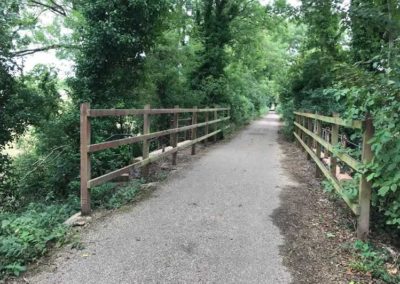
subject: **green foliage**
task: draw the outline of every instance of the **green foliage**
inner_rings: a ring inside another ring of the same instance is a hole
[[[118,208],[125,204],[129,203],[135,199],[140,190],[140,188],[141,182],[133,182],[126,186],[125,186],[119,190],[109,198],[105,205],[107,209],[111,209]]]
[[[281,100],[277,110],[280,114],[284,122],[283,133],[288,140],[289,138],[289,140],[293,138],[294,126],[293,121],[294,123],[294,110],[295,112],[294,104],[293,100],[284,100],[286,101]]]
[[[76,75],[60,85],[52,69],[39,66],[30,73],[19,77],[13,76],[11,70],[5,70],[3,84],[12,84],[3,87],[15,101],[8,99],[3,103],[9,110],[1,113],[7,134],[2,135],[1,147],[24,134],[21,140],[29,140],[29,148],[11,162],[4,159],[0,163],[8,172],[2,176],[0,208],[10,210],[41,200],[56,201],[77,193],[79,161],[79,102],[90,101],[93,107],[133,108],[149,103],[153,106],[171,107],[175,105],[186,107],[199,106],[230,105],[233,123],[242,124],[257,116],[272,102],[276,100],[289,65],[286,59],[295,32],[285,27],[268,27],[267,23],[283,21],[270,14],[257,2],[245,4],[240,1],[204,1],[202,5],[196,5],[191,1],[153,1],[149,4],[141,1],[76,1],[72,6],[66,1],[61,1],[59,7],[41,5],[35,2],[33,10],[24,2],[16,0],[4,2],[5,12],[4,47],[8,43],[9,49],[2,50],[5,62],[12,61],[11,49],[27,47],[31,43],[75,46],[67,56],[65,49],[62,56],[75,59]],[[96,142],[133,135],[141,131],[141,119],[116,118],[92,120],[92,140]],[[94,177],[127,164],[131,158],[140,154],[140,148],[123,147],[94,154],[92,164]],[[42,9],[55,15],[53,28],[34,19],[37,12]],[[13,46],[12,30],[21,28],[29,31],[25,41],[19,40],[18,46]],[[154,119],[151,126],[157,129],[168,127],[162,119]],[[55,36],[62,26],[73,29],[68,38],[64,35]],[[61,87],[64,95],[60,101]],[[17,23],[23,18],[25,23]]]
[[[360,181],[358,176],[351,180],[346,180],[341,182],[341,185],[343,189],[343,195],[347,197],[351,202],[355,204],[358,203],[359,189],[359,185]]]
[[[141,181],[133,181],[128,184],[123,186],[119,186],[115,183],[107,183],[92,189],[91,196],[92,208],[98,208],[115,209],[121,207],[121,206],[130,202],[136,197],[140,189]]]
[[[32,203],[23,210],[12,213],[0,211],[0,277],[12,274],[17,276],[26,270],[26,265],[48,252],[52,247],[61,245],[68,241],[67,234],[67,228],[62,223],[79,210],[80,203],[78,197],[71,196],[64,201],[65,205],[38,203]],[[141,183],[142,182],[136,181],[123,186],[110,183],[97,187],[92,190],[92,204],[93,208],[100,208],[113,209],[118,208],[134,200],[139,192]]]
[[[2,152],[5,145],[22,134],[26,129],[28,125],[35,125],[44,119],[48,119],[49,115],[55,111],[58,98],[58,94],[55,90],[54,84],[56,75],[53,71],[44,66],[39,66],[33,70],[29,75],[17,77],[13,75],[18,71],[17,59],[18,53],[14,50],[21,46],[28,45],[30,41],[22,34],[26,29],[33,28],[37,21],[30,15],[25,14],[24,6],[20,1],[12,0],[7,0],[0,3],[0,93],[0,152]],[[0,172],[3,170],[1,166],[5,164],[0,162]],[[21,31],[20,34],[14,30]]]
[[[350,264],[351,268],[357,271],[365,273],[371,273],[372,277],[377,281],[379,280],[385,283],[399,283],[400,279],[400,275],[398,273],[399,265],[396,259],[392,259],[392,258],[386,249],[379,249],[373,246],[372,244],[363,242],[359,240],[354,242],[354,246],[353,248],[357,259]],[[396,271],[395,273],[390,273],[389,270]]]
[[[294,11],[283,2],[276,6],[277,13],[270,7],[262,6],[258,1],[216,0],[195,1],[187,0],[172,1],[168,0],[147,1],[131,0],[56,1],[35,1],[5,0],[0,3],[0,210],[2,220],[9,220],[0,235],[3,246],[0,256],[2,274],[23,272],[27,263],[46,253],[51,243],[64,241],[65,230],[61,223],[71,213],[79,209],[79,103],[90,102],[93,108],[140,108],[149,103],[154,107],[193,106],[201,107],[218,105],[231,107],[232,124],[241,125],[263,113],[271,103],[276,103],[281,92],[288,92],[288,75],[304,32],[304,26],[285,20],[286,16]],[[118,138],[136,135],[142,131],[142,118],[92,119],[92,142],[97,143]],[[126,165],[142,153],[140,144],[99,152],[92,155],[92,176],[98,176]],[[19,59],[39,51],[54,50],[60,58],[67,58],[75,63],[75,74],[62,81],[51,67],[40,65],[26,74]],[[134,183],[124,188],[109,183],[92,190],[93,208],[116,208],[136,198],[140,183]],[[151,130],[166,129],[170,124],[164,117],[152,117]],[[4,154],[5,145],[16,146],[21,153],[11,159]],[[22,237],[17,232],[25,232]]]
[[[196,16],[196,22],[198,26],[196,35],[202,44],[202,48],[199,53],[200,62],[192,73],[191,88],[203,105],[229,105],[231,109],[232,121],[237,124],[245,123],[259,114],[270,102],[275,100],[278,85],[274,80],[280,76],[275,77],[273,73],[286,64],[287,50],[278,50],[277,46],[286,47],[287,42],[282,43],[281,39],[272,27],[269,32],[277,37],[266,37],[267,31],[266,25],[271,19],[260,4],[255,2],[244,3],[235,0],[223,1],[206,0],[197,9]],[[272,54],[271,50],[275,48],[276,53]]]
[[[343,9],[339,1],[333,0],[320,1],[303,0],[299,20],[307,26],[306,38],[300,47],[298,56],[290,70],[287,91],[280,94],[281,110],[287,126],[286,133],[292,132],[292,118],[289,113],[292,107],[296,110],[321,113],[325,115],[330,115],[335,112],[348,119],[365,119],[368,114],[373,118],[375,133],[371,143],[374,154],[373,162],[364,169],[373,185],[372,200],[374,215],[391,229],[400,229],[400,198],[398,193],[400,189],[400,141],[399,137],[400,125],[400,99],[399,95],[400,53],[398,42],[400,34],[400,7],[396,1],[352,0],[348,9]],[[359,133],[347,130],[346,134],[353,137],[360,143]],[[360,153],[357,149],[350,154],[360,159]]]
[[[388,51],[393,48],[394,42],[400,34],[400,10],[398,6],[398,1],[394,0],[383,1],[369,0],[352,0],[349,12],[350,19],[349,26],[352,32],[352,48],[351,53],[353,61],[365,64],[368,69],[376,69],[376,64],[381,65],[380,59],[383,50]]]
[[[368,178],[373,184],[372,203],[376,211],[381,215],[380,219],[393,228],[400,229],[400,201],[398,193],[400,186],[400,176],[398,170],[400,167],[400,158],[399,154],[400,144],[399,134],[400,128],[400,120],[398,115],[400,107],[400,101],[397,95],[400,89],[398,77],[399,69],[394,69],[386,74],[376,74],[360,68],[350,67],[346,67],[346,77],[342,79],[340,85],[338,85],[338,91],[337,100],[346,106],[345,117],[364,119],[367,112],[372,116],[375,129],[375,133],[373,138],[370,142],[375,156],[373,161],[367,168]]]
[[[167,0],[146,2],[134,0],[128,1],[98,1],[78,1],[77,8],[84,20],[81,27],[77,32],[83,40],[79,55],[76,59],[77,63],[76,79],[71,81],[74,90],[73,97],[76,102],[88,101],[92,103],[94,107],[134,107],[136,98],[135,89],[139,84],[139,80],[145,59],[147,54],[155,44],[157,38],[167,26],[162,24],[169,8]]]
[[[9,274],[13,274],[18,276],[21,272],[25,271],[27,263],[46,253],[52,246],[60,244],[65,241],[66,228],[62,224],[76,209],[76,205],[57,205],[31,204],[25,211],[17,213],[0,213],[0,218],[1,222],[0,226],[0,275]]]
[[[318,48],[323,55],[328,55],[334,58],[338,52],[339,24],[340,19],[339,8],[340,0],[302,0],[302,5],[301,7],[303,15],[303,20],[307,25],[308,30],[307,35],[307,46],[309,49]]]
[[[356,204],[358,202],[359,184],[359,178],[357,177],[351,180],[345,180],[341,182],[340,183],[342,189],[342,193],[340,194],[337,192],[332,184],[329,180],[324,180],[322,183],[323,188],[325,192],[332,194],[336,197],[341,198],[343,197],[341,195],[342,194],[345,198],[346,196],[352,203]]]

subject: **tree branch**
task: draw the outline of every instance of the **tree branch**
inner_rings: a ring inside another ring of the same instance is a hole
[[[58,44],[48,46],[35,48],[22,50],[16,51],[11,53],[11,57],[21,57],[33,54],[35,53],[48,51],[54,49],[68,48],[69,49],[76,49],[79,47],[77,46],[70,46]]]
[[[50,10],[55,13],[65,17],[66,16],[67,16],[66,10],[60,5],[55,2],[56,1],[50,0],[50,2],[54,5],[51,5],[34,0],[30,0],[30,2],[37,6],[45,7],[46,8]]]

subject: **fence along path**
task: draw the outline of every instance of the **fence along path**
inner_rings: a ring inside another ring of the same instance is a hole
[[[187,147],[191,147],[192,156],[196,154],[196,144],[218,134],[224,130],[224,126],[220,123],[230,120],[230,108],[210,108],[198,109],[197,107],[191,108],[180,108],[177,106],[172,109],[151,109],[150,105],[146,105],[144,109],[91,109],[88,103],[81,104],[80,115],[80,140],[81,156],[80,167],[81,189],[81,214],[86,215],[91,213],[90,200],[90,188],[95,187],[129,172],[133,169],[141,168],[143,177],[148,175],[148,165],[153,162],[172,154],[172,165],[176,164],[177,152]],[[116,116],[143,116],[143,132],[136,136],[110,141],[95,144],[91,144],[91,127],[90,118],[112,117]],[[119,169],[94,178],[91,175],[91,162],[90,155],[95,152],[141,142],[143,143],[142,152],[142,157],[137,157],[134,163]],[[172,128],[155,132],[151,132],[150,115],[172,115]],[[156,150],[150,154],[150,139],[170,135],[170,147]],[[191,114],[191,124],[179,128],[179,114]],[[178,143],[178,133],[191,131],[191,139]],[[198,123],[198,113],[203,113],[206,121]],[[197,130],[204,126],[204,136],[197,137]],[[209,125],[213,126],[212,132],[209,134]],[[209,113],[213,114],[213,119],[209,120]]]
[[[336,116],[331,117],[308,113],[295,112],[295,130],[294,134],[297,140],[298,145],[302,146],[308,154],[308,159],[313,159],[317,166],[316,177],[320,177],[322,172],[332,184],[335,189],[358,218],[357,227],[357,237],[361,239],[366,239],[369,232],[370,212],[371,190],[371,184],[367,179],[367,175],[364,169],[365,165],[372,161],[373,156],[370,144],[367,143],[373,137],[373,126],[371,118],[367,115],[367,119],[363,121],[357,120],[348,121]],[[339,143],[339,127],[355,129],[361,129],[363,133],[362,144],[362,161],[358,161],[346,153],[335,150]],[[344,163],[356,172],[361,174],[361,178],[359,188],[358,203],[353,203],[343,192],[342,186],[337,176],[338,170],[340,173],[340,167],[338,167],[338,160]],[[330,139],[324,139],[322,136],[322,123],[331,125]],[[329,169],[324,165],[323,158],[327,158]]]

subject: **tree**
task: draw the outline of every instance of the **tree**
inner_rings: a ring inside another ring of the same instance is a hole
[[[227,58],[225,48],[232,41],[233,37],[231,30],[231,22],[238,16],[240,9],[240,4],[235,0],[203,0],[202,4],[198,4],[196,12],[196,17],[200,38],[203,45],[203,50],[200,54],[200,58],[201,62],[199,67],[193,72],[192,87],[193,90],[200,91],[199,94],[203,96],[203,103],[208,105],[224,103],[228,102],[225,89],[225,76],[224,69],[227,65]]]
[[[53,86],[47,85],[47,80],[52,81],[52,76],[47,68],[42,68],[36,69],[35,73],[28,76],[15,77],[15,74],[19,67],[14,58],[15,54],[13,50],[19,42],[16,32],[20,28],[21,22],[19,16],[22,8],[18,1],[7,1],[0,3],[1,22],[0,27],[0,46],[1,44],[0,56],[0,152],[3,152],[5,146],[23,133],[29,125],[37,125],[44,119],[56,110],[58,95]],[[0,173],[5,170],[4,166],[7,164],[5,155],[1,154],[2,158],[0,162]],[[35,87],[29,83],[37,79],[43,84]],[[1,178],[5,175],[0,175]]]
[[[138,84],[145,59],[158,38],[164,29],[163,20],[168,12],[169,3],[165,0],[146,2],[137,0],[123,1],[114,1],[98,0],[89,2],[81,1],[77,3],[77,8],[84,19],[83,25],[78,32],[82,40],[80,52],[76,60],[77,65],[76,78],[73,83],[75,102],[90,101],[94,106],[109,107],[134,107],[137,100],[137,94],[135,94],[135,88]]]

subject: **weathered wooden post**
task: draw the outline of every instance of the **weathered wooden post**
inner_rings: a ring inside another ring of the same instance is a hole
[[[311,132],[313,132],[313,125],[312,120],[311,118],[307,118],[307,124],[306,128]],[[313,138],[309,135],[307,135],[307,145],[312,151],[313,149]],[[307,159],[310,160],[312,159],[310,154],[307,154]]]
[[[150,132],[150,126],[149,113],[146,111],[150,110],[150,105],[145,105],[144,109],[145,111],[143,117],[143,135],[149,134]],[[149,142],[146,138],[143,142],[142,155],[143,160],[149,158]],[[147,177],[149,174],[149,165],[145,165],[147,166],[143,166],[141,172],[143,177]]]
[[[171,136],[171,146],[175,148],[177,147],[178,141],[178,133],[173,133]],[[178,128],[179,126],[179,113],[177,112],[175,112],[173,116],[173,128]],[[176,165],[177,157],[177,152],[174,152],[172,155],[172,165]],[[175,106],[175,110],[177,110],[179,107],[180,106]]]
[[[305,142],[306,142],[306,135],[302,129],[300,129],[301,136],[300,136],[302,141]],[[303,116],[301,116],[301,125],[304,127],[306,127],[306,118]],[[302,151],[306,151],[304,147],[301,147]]]
[[[294,125],[294,130],[295,130],[294,132],[299,136],[300,136],[300,132],[298,126]],[[299,117],[296,113],[295,116],[295,122],[299,124],[300,120],[299,122]],[[300,143],[296,138],[295,141],[296,146],[300,147]]]
[[[327,142],[330,143],[330,140],[328,131],[325,128],[323,131],[323,137],[324,135],[323,139]],[[323,151],[324,155],[324,158],[329,158],[329,150],[325,147],[324,147]]]
[[[197,110],[197,106],[195,106],[192,118],[192,125],[193,125],[197,124],[197,114],[198,116]],[[192,129],[192,131],[191,140],[195,140],[197,137],[197,127],[196,127]],[[193,144],[192,147],[191,154],[194,155],[196,154],[196,144]]]
[[[368,236],[369,232],[370,214],[371,190],[371,182],[367,182],[367,175],[368,174],[364,173],[361,178],[359,190],[359,214],[357,228],[357,237],[362,240],[365,240]],[[364,165],[365,165],[371,162],[373,158],[373,153],[369,142],[372,138],[374,134],[374,131],[372,119],[369,114],[368,114],[363,126],[364,133],[363,134],[362,158]]]
[[[322,126],[321,121],[317,119],[316,122],[316,135],[321,138],[322,138]],[[320,158],[321,160],[321,145],[317,140],[316,147],[316,154],[319,160]],[[316,178],[320,178],[322,175],[322,173],[319,167],[317,165],[316,168]]]
[[[224,140],[225,138],[226,130],[228,129],[229,125],[229,120],[225,120],[223,124],[222,134]],[[230,116],[230,109],[229,107],[226,111],[226,117],[223,118],[231,117]]]
[[[218,118],[218,112],[216,111],[214,111],[214,120],[217,120]],[[214,131],[217,131],[218,129],[218,123],[214,123]],[[217,140],[217,135],[215,135],[213,136],[214,142],[214,144]]]
[[[339,138],[339,125],[335,124],[332,125],[331,134],[331,143],[334,148],[337,144],[338,146]],[[331,173],[334,177],[336,177],[337,167],[337,159],[333,153],[331,153],[330,163],[330,167]],[[334,114],[333,116],[338,118],[338,114]]]
[[[208,126],[209,119],[209,115],[208,111],[206,111],[205,116],[205,123],[206,121],[205,130],[205,135],[208,135],[209,131],[209,124]],[[208,139],[205,139],[204,141],[205,145],[207,145]],[[206,108],[208,108],[207,106]]]
[[[224,120],[221,124],[221,138],[224,139],[225,139],[225,132],[227,128],[227,120]],[[223,110],[222,113],[222,118],[225,118],[229,116],[229,110]]]
[[[299,115],[298,120],[299,125],[301,125],[302,127],[303,123],[302,116]],[[299,133],[300,140],[302,140],[303,136],[302,135],[302,131],[300,128],[298,129]]]
[[[303,140],[303,135],[302,130],[299,126],[297,129],[298,133],[298,135],[300,138],[300,140]],[[302,126],[303,124],[303,117],[299,115],[298,118],[298,124]],[[303,151],[301,144],[299,140],[299,146]]]
[[[90,143],[91,139],[91,128],[89,115],[90,109],[90,103],[82,103],[80,110],[80,155],[81,153],[80,162],[80,178],[81,188],[80,192],[81,198],[81,215],[89,215],[91,212],[91,207],[90,190],[88,187],[88,182],[91,178],[91,165],[90,154],[88,151],[88,147]]]

